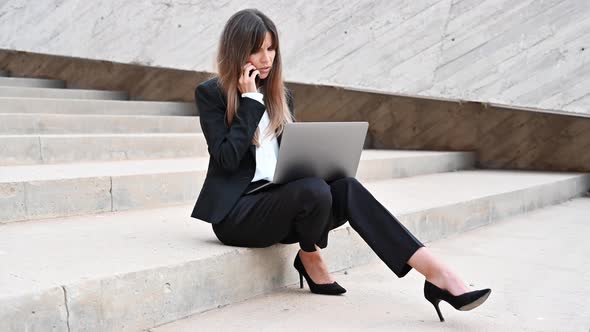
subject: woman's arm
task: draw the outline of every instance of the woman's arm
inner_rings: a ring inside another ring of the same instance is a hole
[[[225,116],[226,110],[216,86],[212,88],[200,84],[195,91],[195,97],[199,113],[202,130],[208,145],[209,154],[219,166],[228,171],[232,172],[238,169],[240,163],[243,157],[248,150],[258,125],[265,111],[265,106],[257,101],[250,98],[241,98],[239,107],[237,112],[238,116],[234,116],[231,127],[228,130],[225,124]]]

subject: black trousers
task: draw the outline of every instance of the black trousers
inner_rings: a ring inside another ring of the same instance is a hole
[[[243,195],[225,218],[220,223],[212,225],[218,240],[227,245],[246,247],[265,247],[278,243],[298,243],[303,251],[316,251],[315,245],[323,249],[327,247],[329,231],[342,225],[348,220],[351,226],[373,250],[382,261],[399,277],[405,276],[412,268],[406,262],[423,244],[410,233],[383,205],[379,203],[365,187],[354,178],[344,178],[327,183],[323,179],[310,177],[275,186],[247,195]]]

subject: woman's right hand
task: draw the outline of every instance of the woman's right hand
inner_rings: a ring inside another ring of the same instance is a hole
[[[239,79],[238,86],[240,93],[253,92],[257,92],[257,89],[255,79],[257,75],[260,75],[260,73],[252,63],[249,62],[243,66],[243,70],[242,74]],[[250,73],[251,70],[253,70],[251,74]]]

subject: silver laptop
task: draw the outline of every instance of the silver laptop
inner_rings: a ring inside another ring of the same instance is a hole
[[[368,122],[296,122],[287,124],[284,130],[279,151],[277,163],[272,182],[266,183],[246,193],[249,194],[272,184],[280,184],[306,177],[320,177],[328,182],[343,177],[355,177],[368,128]]]

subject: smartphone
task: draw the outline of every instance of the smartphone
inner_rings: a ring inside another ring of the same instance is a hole
[[[255,78],[255,82],[257,86],[258,86],[260,82],[260,78],[258,73]],[[252,69],[251,71],[250,69],[249,76],[251,76],[253,71],[257,69]]]

